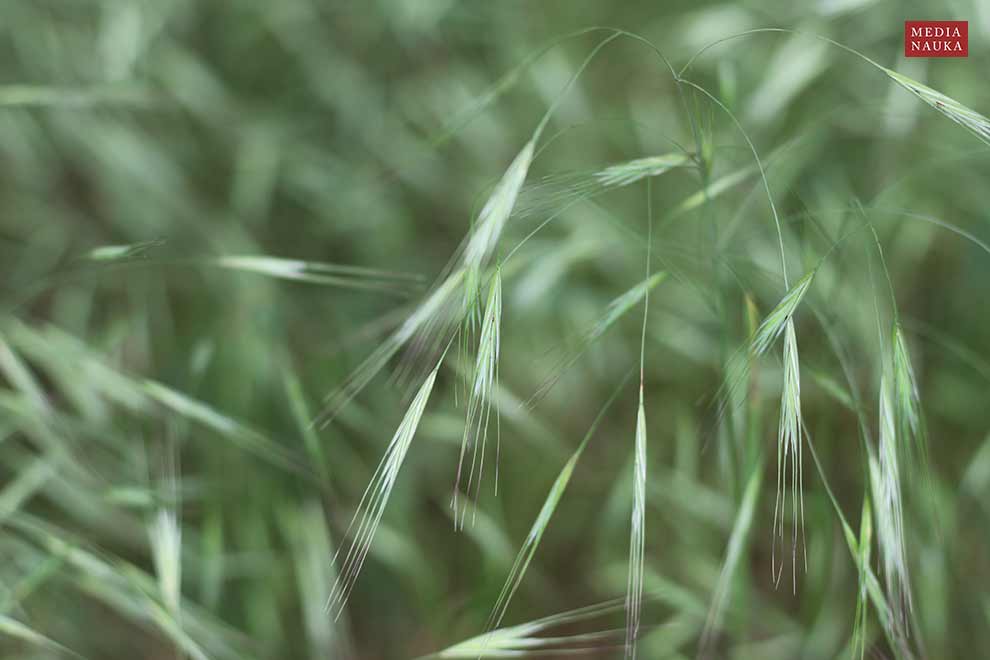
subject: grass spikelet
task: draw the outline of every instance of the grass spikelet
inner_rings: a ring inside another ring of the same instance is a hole
[[[346,535],[351,538],[330,594],[326,607],[335,619],[341,614],[362,567],[408,449],[421,419],[432,390],[440,366],[439,362],[434,370],[429,374],[413,400],[388,446],[386,451],[360,501],[357,512],[349,525]],[[334,565],[343,548],[335,554]]]
[[[453,645],[426,658],[473,660],[481,658],[519,658],[552,655],[576,654],[601,648],[603,643],[617,641],[619,631],[609,630],[550,637],[536,636],[553,628],[567,626],[608,615],[620,610],[624,604],[620,598],[608,601],[564,612],[528,622],[494,630]]]
[[[181,624],[180,610],[182,565],[181,558],[181,528],[176,510],[178,498],[177,450],[172,442],[165,456],[163,471],[163,480],[164,500],[167,504],[160,507],[149,527],[149,532],[153,561],[163,602],[173,618]]]
[[[419,332],[417,351],[430,353],[430,349],[437,349],[444,339],[442,332],[432,332],[438,329],[461,324],[466,334],[472,331],[480,313],[479,287],[483,270],[495,250],[506,224],[511,216],[534,156],[535,145],[542,128],[538,128],[531,138],[517,155],[494,188],[473,225],[462,254],[462,266],[444,281],[444,286],[452,279],[456,279],[463,290],[463,305],[458,317],[431,321],[425,330]]]
[[[909,77],[884,67],[880,67],[892,80],[946,117],[969,130],[983,142],[990,145],[990,119],[947,96]]]
[[[659,176],[673,168],[683,166],[691,162],[687,155],[680,153],[670,153],[662,155],[637,159],[611,166],[595,174],[595,179],[605,187],[615,187],[626,186],[649,177]]]
[[[174,617],[178,618],[181,577],[181,529],[174,511],[162,508],[157,513],[149,531],[155,568],[163,600]]]
[[[467,409],[467,416],[462,440],[452,503],[455,513],[456,526],[457,496],[460,487],[464,462],[467,452],[471,450],[471,464],[467,487],[469,497],[473,482],[477,481],[475,498],[480,488],[482,477],[489,424],[492,410],[492,398],[498,382],[498,365],[500,350],[500,336],[502,304],[501,270],[496,269],[490,287],[482,324],[477,355]],[[495,490],[497,494],[497,473],[501,437],[497,437]],[[462,511],[460,525],[463,529],[466,508]],[[474,472],[477,465],[477,478]]]
[[[476,274],[492,253],[511,214],[531,164],[535,147],[535,140],[530,140],[517,155],[491,194],[479,215],[464,251],[463,260],[464,266]]]
[[[784,331],[791,319],[797,307],[801,302],[812,282],[816,271],[812,270],[803,277],[789,290],[770,314],[763,320],[751,341],[752,351],[756,356],[763,355]]]
[[[644,310],[641,331],[639,382],[639,402],[636,427],[633,484],[633,505],[631,515],[629,560],[626,597],[626,623],[624,655],[627,660],[635,660],[640,626],[645,564],[646,458],[647,431],[644,403],[646,336],[649,313],[649,287],[644,292]],[[651,265],[653,230],[652,192],[647,182],[647,208],[648,234],[646,256],[646,271],[648,282]]]
[[[122,245],[106,245],[95,248],[86,254],[83,258],[93,261],[101,262],[112,261],[127,261],[146,257],[148,252],[167,243],[164,239],[154,240]]]
[[[717,395],[719,416],[723,415],[749,376],[752,362],[767,352],[792,321],[793,315],[813,282],[816,270],[812,269],[791,287],[770,314],[766,316],[750,339],[746,350],[738,352],[729,360],[729,367],[726,379]]]
[[[227,255],[212,259],[209,263],[226,269],[257,274],[279,279],[350,288],[402,292],[408,290],[409,285],[420,279],[415,275],[344,265],[279,258],[262,255]]]
[[[788,472],[790,477],[790,497],[792,528],[792,575],[793,589],[796,594],[798,532],[803,533],[804,518],[803,501],[802,439],[803,425],[801,406],[799,357],[793,320],[788,318],[785,324],[783,358],[783,387],[781,397],[781,409],[777,445],[777,492],[774,509],[772,567],[775,583],[779,584],[783,568],[783,561],[777,568],[776,555],[777,538],[783,548],[783,529],[788,497]],[[808,563],[805,556],[805,568]]]
[[[625,186],[661,175],[673,169],[690,165],[692,161],[689,155],[679,152],[674,152],[620,162],[592,172],[573,172],[548,176],[522,188],[513,216],[522,219],[549,215],[553,219],[576,202]]]
[[[633,660],[636,656],[636,646],[640,627],[645,555],[645,501],[646,479],[646,420],[641,386],[636,428],[633,488],[633,507],[631,517],[629,568],[625,606],[626,614],[625,657]]]
[[[870,473],[880,550],[892,620],[891,624],[902,638],[906,638],[908,616],[912,608],[912,600],[905,544],[901,484],[898,457],[895,416],[888,379],[885,375],[881,379],[879,413],[879,458],[870,457]]]
[[[892,345],[893,351],[893,393],[898,423],[898,433],[902,435],[909,435],[915,439],[915,444],[920,456],[926,457],[926,450],[921,421],[920,406],[920,397],[917,383],[909,352],[902,329],[899,323],[895,323],[893,333]]]

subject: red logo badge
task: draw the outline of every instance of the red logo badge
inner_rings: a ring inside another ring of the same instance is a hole
[[[926,58],[945,57],[968,57],[968,21],[905,21],[904,28],[904,51],[905,57],[922,57]]]

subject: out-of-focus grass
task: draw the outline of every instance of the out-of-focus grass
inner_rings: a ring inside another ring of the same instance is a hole
[[[639,658],[973,657],[990,648],[990,423],[988,158],[985,115],[990,13],[975,0],[933,12],[871,0],[755,3],[385,0],[368,3],[41,0],[4,6],[0,43],[0,658],[401,658],[547,651],[615,658],[637,622]],[[900,53],[904,18],[969,19],[971,56],[963,60],[905,60]],[[621,383],[643,361],[643,391]],[[885,70],[812,34],[855,48]],[[648,42],[592,26],[628,29]]]

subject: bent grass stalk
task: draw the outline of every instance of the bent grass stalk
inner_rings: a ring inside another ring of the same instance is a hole
[[[575,346],[568,350],[550,369],[550,374],[527,402],[526,406],[533,406],[545,397],[566,371],[575,364],[588,348],[600,338],[623,316],[644,298],[650,290],[667,279],[668,273],[661,271],[650,276],[610,302],[602,315],[584,334]]]

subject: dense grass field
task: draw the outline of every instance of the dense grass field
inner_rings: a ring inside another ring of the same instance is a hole
[[[4,3],[0,33],[0,658],[321,659],[555,657],[674,659],[978,658],[990,655],[990,246],[990,6],[980,0],[926,3],[855,0],[656,2],[413,0],[338,1],[36,0]],[[969,20],[968,59],[906,59],[902,23],[908,19]]]

